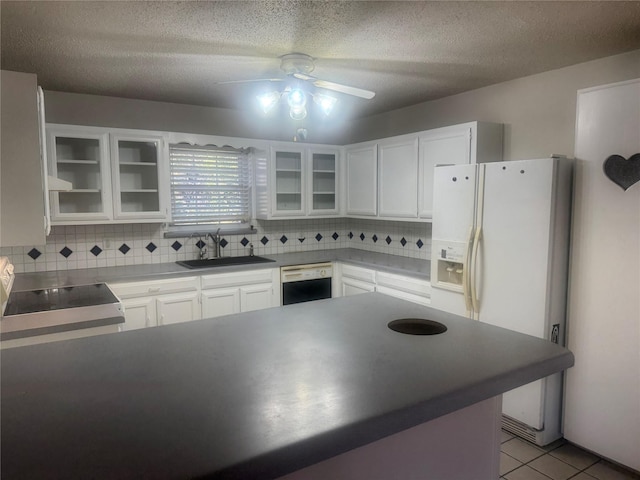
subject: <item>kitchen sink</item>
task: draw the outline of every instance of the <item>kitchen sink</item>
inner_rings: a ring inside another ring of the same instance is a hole
[[[447,328],[446,326],[438,322],[426,319],[412,318],[405,318],[391,321],[388,325],[389,328],[397,332],[412,335],[434,335],[446,332]]]
[[[177,261],[176,264],[192,269],[218,267],[223,266],[242,265],[262,263],[275,262],[275,260],[258,256],[241,256],[237,257],[226,257],[209,259],[195,260]]]

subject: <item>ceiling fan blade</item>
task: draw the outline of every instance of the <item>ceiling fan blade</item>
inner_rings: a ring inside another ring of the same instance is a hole
[[[300,73],[294,73],[293,76],[298,79],[311,82],[316,87],[327,89],[366,99],[371,99],[375,96],[375,92],[327,81],[319,79],[315,77]]]
[[[267,82],[281,82],[285,80],[281,78],[266,78],[264,79],[258,79],[236,80],[218,82],[214,83],[218,85],[229,84],[240,84],[244,83]]]

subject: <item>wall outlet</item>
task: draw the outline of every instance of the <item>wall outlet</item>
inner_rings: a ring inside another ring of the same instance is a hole
[[[107,237],[106,236],[103,240],[103,249],[106,250],[110,250],[113,248],[112,243],[112,239]]]

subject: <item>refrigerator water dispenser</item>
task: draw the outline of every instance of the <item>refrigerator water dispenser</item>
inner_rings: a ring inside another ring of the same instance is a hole
[[[434,241],[432,245],[433,252],[437,255],[436,261],[431,264],[431,281],[433,287],[441,288],[459,292],[463,292],[463,276],[466,259],[467,245],[465,242],[443,241]]]

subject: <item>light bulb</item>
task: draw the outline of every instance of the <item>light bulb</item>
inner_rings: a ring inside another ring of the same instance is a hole
[[[278,102],[280,98],[280,92],[272,91],[273,92],[268,92],[257,96],[258,101],[261,108],[264,114],[266,114],[273,109]]]
[[[289,93],[287,99],[288,103],[292,110],[295,109],[301,109],[305,107],[307,99],[306,100],[306,95],[303,90],[297,88],[293,88]]]
[[[294,120],[300,120],[304,119],[307,115],[307,111],[305,107],[303,106],[301,107],[295,107],[297,108],[291,107],[290,110],[290,117]]]
[[[334,107],[337,102],[336,98],[327,95],[321,94],[315,94],[313,97],[315,103],[319,106],[323,113],[327,116],[330,114]]]

